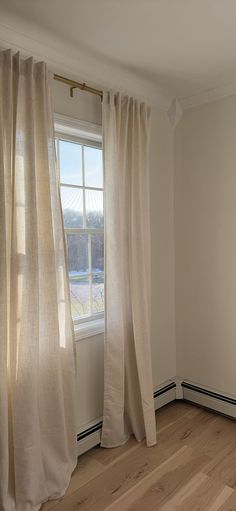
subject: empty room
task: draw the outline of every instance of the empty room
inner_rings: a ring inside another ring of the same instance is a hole
[[[236,511],[236,0],[0,0],[0,511]]]

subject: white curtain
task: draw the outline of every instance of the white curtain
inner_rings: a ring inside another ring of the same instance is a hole
[[[64,239],[58,180],[55,162],[53,116],[49,88],[49,78],[45,63],[33,63],[32,59],[21,60],[19,54],[12,56],[10,51],[0,52],[0,244],[1,250],[0,267],[0,511],[27,511],[38,510],[42,501],[63,496],[76,463],[75,396],[75,371],[72,328],[66,268]]]
[[[105,248],[106,274],[106,308],[104,414],[102,436],[102,447],[113,447],[123,444],[132,432],[139,441],[146,437],[147,446],[155,445],[156,439],[150,346],[150,233],[149,190],[149,166],[148,162],[150,110],[146,104],[121,94],[104,93],[103,104],[103,124],[105,175]]]

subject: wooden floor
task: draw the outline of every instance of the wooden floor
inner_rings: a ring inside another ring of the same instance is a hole
[[[80,458],[78,466],[74,473],[66,495],[62,500],[49,502],[42,507],[42,511],[115,511],[217,511],[236,511],[236,422],[221,416],[182,402],[176,402],[163,408],[157,412],[157,446],[147,449],[144,443],[138,444],[133,438],[124,446],[114,449],[95,448]]]

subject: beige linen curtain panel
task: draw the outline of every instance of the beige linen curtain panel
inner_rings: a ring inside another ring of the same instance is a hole
[[[145,437],[148,446],[155,445],[156,439],[150,346],[150,234],[149,191],[149,167],[148,163],[150,110],[146,104],[121,94],[104,93],[103,102],[103,133],[105,172],[105,252],[106,274],[106,294],[105,369],[104,410],[102,437],[102,446],[113,447],[123,444],[133,432],[139,442]]]
[[[75,373],[72,326],[66,268],[64,239],[58,180],[55,162],[53,116],[50,97],[48,72],[45,63],[33,63],[32,59],[23,61],[18,54],[13,57],[10,51],[0,52],[0,286],[0,511],[27,511],[38,510],[42,501],[63,496],[76,463],[75,397]]]

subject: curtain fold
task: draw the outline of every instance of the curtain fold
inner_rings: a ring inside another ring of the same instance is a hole
[[[103,128],[105,187],[105,262],[106,266],[105,347],[104,410],[102,441],[102,447],[115,447],[126,442],[132,432],[139,442],[145,437],[148,446],[155,445],[156,438],[150,344],[150,223],[149,198],[149,142],[150,108],[144,103],[119,93],[105,92],[103,98]]]
[[[65,257],[65,249],[58,176],[56,167],[53,122],[53,113],[50,94],[50,80],[45,63],[33,63],[32,59],[22,60],[18,54],[13,55],[10,50],[0,53],[0,245],[1,249],[0,266],[0,492],[0,511],[27,511],[38,510],[42,502],[63,496],[76,463],[75,365],[73,347],[73,333]]]

